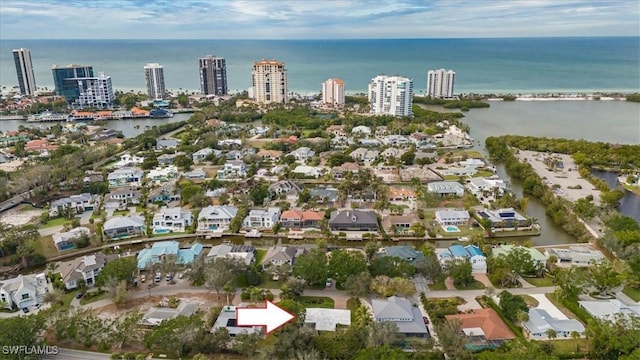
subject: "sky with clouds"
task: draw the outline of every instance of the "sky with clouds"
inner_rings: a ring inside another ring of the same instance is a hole
[[[253,0],[249,1],[223,0],[0,0],[0,38],[7,39],[314,39],[510,37],[583,36],[640,36],[640,0],[371,0]]]

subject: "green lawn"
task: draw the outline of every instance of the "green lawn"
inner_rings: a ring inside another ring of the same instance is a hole
[[[525,281],[537,287],[543,287],[554,286],[553,279],[549,277],[543,276],[545,277],[537,278],[530,278],[528,277],[524,278]]]
[[[476,280],[473,280],[475,281],[469,284],[465,287],[459,286],[457,285],[455,286],[457,290],[479,290],[487,288],[485,286],[485,285],[480,282]]]
[[[536,307],[539,305],[539,301],[532,297],[532,296],[524,294],[520,295],[519,296],[524,299],[525,303],[530,307]]]
[[[126,216],[132,213],[131,212],[128,208],[127,210],[118,210],[114,211],[113,216]]]
[[[52,235],[48,235],[50,236],[45,236],[38,239],[34,244],[34,252],[41,254],[47,258],[55,256],[60,255],[53,242]]]
[[[107,299],[108,299],[110,294],[106,291],[96,291],[92,292],[88,292],[80,301],[80,305],[84,305],[102,300]]]
[[[255,264],[261,264],[262,261],[267,252],[267,250],[265,249],[257,249],[256,252]]]
[[[555,349],[555,353],[560,354],[578,354],[587,350],[588,342],[587,338],[581,338],[577,339],[572,339],[552,340],[548,342],[553,345]]]
[[[267,271],[266,271],[262,273],[262,281],[260,285],[260,287],[268,289],[278,289],[282,286],[282,282],[280,281],[276,281],[272,280],[271,273]]]
[[[446,290],[447,289],[445,284],[444,279],[440,279],[442,280],[434,281],[433,284],[429,285],[428,288],[433,291],[444,290]]]
[[[640,289],[631,287],[629,286],[625,286],[624,290],[623,288],[623,293],[630,297],[632,299],[637,302],[640,302]]]
[[[57,226],[61,226],[67,223],[69,223],[72,221],[65,218],[56,218],[46,222],[45,224],[40,224],[40,228],[48,228]]]
[[[323,308],[334,309],[334,300],[328,297],[305,296],[301,296],[299,301],[307,308]]]

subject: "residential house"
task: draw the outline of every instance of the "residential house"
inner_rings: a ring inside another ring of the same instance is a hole
[[[379,232],[378,220],[374,212],[358,210],[336,210],[331,213],[329,224],[330,231],[356,231]]]
[[[225,163],[223,168],[218,171],[218,179],[233,179],[242,178],[246,176],[248,171],[248,166],[241,160],[230,160]]]
[[[305,324],[311,327],[317,331],[336,331],[337,325],[347,326],[351,325],[351,310],[337,309],[315,308],[307,308],[305,314]]]
[[[429,162],[434,162],[438,160],[439,156],[437,152],[423,152],[419,151],[415,153],[415,156],[414,161],[417,162],[418,160],[425,159],[429,160]]]
[[[182,155],[186,155],[182,152],[176,152],[178,153],[163,154],[156,157],[156,159],[161,167],[173,165],[175,158]]]
[[[78,257],[68,262],[60,263],[58,267],[62,282],[67,290],[71,290],[75,289],[79,286],[79,282],[83,281],[89,288],[95,284],[98,275],[108,262],[108,257],[101,253],[95,253],[95,254]]]
[[[240,148],[242,145],[242,140],[240,139],[221,139],[223,140],[219,140],[217,144],[220,147],[233,147]]]
[[[145,219],[141,216],[117,216],[106,221],[103,226],[104,235],[109,239],[114,240],[138,236],[144,234],[145,228]]]
[[[225,244],[221,244],[212,247],[207,256],[207,260],[213,260],[219,257],[230,257],[242,260],[247,266],[253,263],[255,259],[255,248],[251,245],[239,245]]]
[[[229,225],[238,212],[238,208],[231,206],[208,206],[201,210],[198,217],[198,222],[197,233],[204,234],[221,231],[228,228]]]
[[[554,330],[556,334],[556,339],[571,339],[571,332],[577,332],[580,336],[584,336],[585,328],[580,322],[574,319],[569,319],[562,315],[563,318],[557,318],[552,316],[545,310],[541,308],[531,308],[528,315],[529,319],[521,324],[528,335],[529,338],[533,340],[549,340],[548,334],[548,330]]]
[[[240,150],[231,150],[227,152],[226,151],[225,158],[230,161],[237,160],[241,160],[244,158],[245,154],[246,153]]]
[[[362,161],[366,163],[371,163],[378,159],[379,154],[379,151],[375,150],[371,150],[361,147],[356,149],[349,154],[353,159],[358,161]]]
[[[411,189],[392,186],[390,186],[387,192],[387,196],[389,201],[414,201],[417,199],[417,195],[415,191]]]
[[[212,334],[219,330],[217,329],[226,328],[230,338],[234,338],[240,334],[254,334],[252,333],[262,334],[263,326],[241,326],[237,325],[237,307],[245,307],[248,305],[242,303],[237,306],[230,306],[228,305],[223,307],[214,324],[211,330]]]
[[[379,155],[386,161],[390,160],[391,159],[399,159],[409,150],[402,148],[400,148],[390,147],[386,149]]]
[[[50,152],[58,148],[58,145],[54,145],[49,143],[47,139],[37,139],[26,142],[24,146],[24,150],[28,153],[33,152],[37,152],[42,155],[46,155]]]
[[[170,241],[164,241],[156,242],[150,247],[146,247],[139,252],[137,256],[137,265],[138,269],[144,269],[161,262],[168,256],[174,256],[177,264],[187,265],[192,263],[196,258],[202,254],[203,248],[202,244],[196,243],[191,246],[192,247],[181,249],[177,241],[172,240]]]
[[[405,246],[389,246],[380,249],[376,255],[382,257],[397,257],[405,260],[409,262],[409,264],[414,265],[419,261],[425,259],[424,255],[420,252],[415,250],[413,247]]]
[[[156,326],[165,321],[181,316],[187,317],[196,313],[199,305],[198,303],[186,301],[182,300],[176,308],[172,308],[167,306],[155,307],[150,307],[144,314],[139,323],[140,325],[149,326]]]
[[[278,150],[271,150],[261,149],[256,155],[260,157],[263,161],[270,161],[275,162],[280,161],[281,157],[282,159],[283,152]]]
[[[412,233],[411,229],[411,225],[423,223],[415,214],[411,213],[406,215],[387,215],[382,218],[382,226],[387,234],[396,234],[400,235]]]
[[[140,203],[140,199],[141,193],[139,190],[131,188],[123,188],[114,190],[109,193],[105,195],[105,208],[115,208],[124,209],[131,205],[136,205]]]
[[[367,137],[371,135],[372,131],[370,127],[359,125],[361,126],[356,126],[352,128],[351,133],[352,135],[363,136]]]
[[[393,134],[385,136],[382,140],[383,144],[391,146],[402,147],[410,146],[411,142],[407,137],[401,135],[400,135]]]
[[[508,186],[504,180],[500,179],[484,178],[479,177],[475,177],[468,180],[466,186],[473,195],[481,201],[483,202],[486,200],[495,200],[501,197],[507,190]]]
[[[344,125],[330,125],[325,131],[335,137],[346,137],[347,133],[345,132]]]
[[[547,259],[541,252],[536,249],[523,246],[505,245],[500,245],[497,247],[492,249],[492,256],[497,257],[502,255],[506,255],[505,256],[515,249],[523,249],[528,252],[532,259],[536,267],[541,268],[546,268]]]
[[[108,174],[107,179],[109,183],[109,187],[132,186],[141,186],[143,181],[144,173],[143,171],[137,168],[133,167],[124,167],[126,168],[117,169]]]
[[[522,229],[530,229],[533,225],[531,221],[512,208],[505,208],[496,210],[486,209],[476,212],[477,216],[481,219],[489,220],[491,224],[491,229],[493,232],[500,231],[508,231]]]
[[[358,142],[361,146],[369,148],[378,148],[382,146],[382,142],[380,140],[373,138],[367,138],[363,139],[359,139]]]
[[[606,300],[590,300],[578,301],[579,305],[589,313],[594,318],[607,321],[617,321],[618,318],[640,317],[640,303],[636,303],[626,304],[617,299],[610,299]]]
[[[380,138],[385,136],[389,134],[389,130],[388,130],[387,126],[378,126],[375,128],[374,135],[376,138]]]
[[[156,150],[158,150],[177,149],[180,143],[177,139],[170,138],[168,139],[158,139],[156,143]]]
[[[354,174],[354,175],[358,173],[359,171],[360,166],[356,163],[346,162],[339,166],[336,166],[332,168],[332,173],[333,177],[335,180],[339,180],[344,178],[345,174],[350,173]]]
[[[427,184],[427,190],[438,195],[443,197],[446,196],[453,196],[460,197],[464,195],[464,186],[458,182],[454,181],[438,181],[432,182]]]
[[[249,134],[252,136],[266,136],[268,133],[270,129],[268,126],[257,126],[259,127],[255,127],[249,130]]]
[[[293,228],[320,228],[320,221],[324,219],[324,215],[322,213],[313,211],[287,210],[281,213],[280,220],[280,224],[282,228],[290,229]]]
[[[435,149],[437,146],[436,142],[433,137],[427,134],[421,133],[414,133],[410,135],[409,140],[413,142],[417,149],[426,150],[431,149]]]
[[[463,246],[456,244],[444,249],[435,249],[441,265],[443,268],[447,268],[449,261],[460,260],[467,260],[471,263],[472,269],[472,273],[477,274],[487,274],[487,266],[486,257],[478,246],[474,245]]]
[[[287,246],[273,246],[268,249],[267,252],[262,260],[261,264],[264,270],[265,270],[272,266],[277,267],[281,266],[285,264],[292,267],[298,257],[299,256],[305,253],[305,249]]]
[[[127,153],[124,154],[120,156],[120,160],[114,164],[114,167],[118,168],[135,166],[143,163],[145,159],[141,157]]]
[[[607,260],[600,250],[593,250],[586,246],[582,245],[578,245],[576,246],[569,246],[569,248],[545,248],[545,254],[547,258],[554,256],[558,259],[558,263],[555,265],[564,266],[588,266],[599,263]]]
[[[505,342],[515,339],[515,335],[493,309],[489,308],[475,309],[468,313],[449,315],[445,315],[445,319],[450,322],[455,321],[460,324],[458,329],[468,342],[465,346],[468,350],[476,351],[484,349],[491,349],[502,346]]]
[[[94,208],[96,197],[88,193],[81,193],[83,194],[69,196],[69,197],[53,200],[50,205],[49,212],[49,217],[57,217],[67,213],[66,212],[70,210],[73,215],[82,213],[86,211],[93,210]]]
[[[433,171],[443,177],[446,176],[458,176],[469,177],[474,176],[478,172],[477,168],[473,167],[463,167],[452,165],[435,164],[431,164]]]
[[[174,232],[185,232],[188,227],[193,223],[193,215],[190,210],[185,210],[179,207],[167,208],[168,207],[163,207],[154,214],[152,222],[153,232],[155,234],[162,234]]]
[[[408,182],[413,181],[414,178],[419,180],[422,183],[442,180],[442,177],[435,172],[427,166],[421,166],[416,165],[412,166],[405,166],[401,168],[399,174],[400,180],[404,182]]]
[[[354,144],[356,144],[354,140],[348,137],[344,136],[339,136],[341,137],[335,137],[331,138],[330,143],[330,148],[337,150],[343,150],[349,147]]]
[[[296,197],[303,191],[298,184],[290,180],[281,180],[276,182],[269,185],[268,190],[272,198],[284,194],[288,197]]]
[[[213,156],[218,157],[222,155],[222,151],[216,149],[208,148],[204,148],[195,152],[191,155],[192,157],[192,161],[196,164],[201,163],[206,161],[207,157],[208,157],[213,154]]]
[[[335,188],[331,187],[317,186],[319,187],[314,188],[309,191],[309,194],[312,199],[315,199],[320,202],[327,203],[332,203],[338,200],[339,196],[339,190]]]
[[[409,300],[400,297],[392,296],[385,300],[377,299],[371,300],[374,321],[379,322],[391,322],[396,324],[399,333],[403,334],[408,337],[429,337],[429,332],[423,320],[422,314],[417,306],[413,306]]]
[[[66,232],[58,233],[51,235],[55,246],[58,251],[63,251],[75,248],[76,247],[75,240],[76,240],[84,236],[90,236],[90,229],[85,227],[77,227]]]
[[[302,163],[306,163],[309,160],[315,155],[314,151],[307,147],[301,147],[296,149],[288,154],[289,155],[293,156],[296,160]]]
[[[465,210],[443,210],[435,212],[435,218],[438,223],[442,226],[468,225],[470,218],[469,212]]]
[[[295,169],[292,170],[292,173],[298,174],[306,178],[318,178],[323,175],[322,174],[324,169],[322,167],[318,167],[302,165],[298,165]]]
[[[194,169],[190,171],[187,171],[183,173],[183,177],[186,179],[193,180],[202,180],[206,179],[207,175],[205,171],[203,169],[199,168],[198,169]]]
[[[159,203],[166,204],[172,201],[179,201],[181,197],[178,191],[175,186],[175,181],[171,181],[163,184],[159,187],[154,188],[149,192],[148,203]]]
[[[243,228],[262,229],[271,229],[276,224],[277,224],[280,217],[281,211],[279,207],[270,207],[266,210],[260,209],[254,209],[250,210],[249,214],[244,218],[243,223]]]
[[[166,182],[172,179],[177,178],[179,174],[178,170],[176,166],[171,165],[164,167],[158,167],[149,171],[150,172],[146,175],[147,179],[148,179],[156,183]]]
[[[0,304],[4,304],[4,307],[8,309],[20,309],[29,308],[44,303],[44,295],[53,290],[44,273],[38,273],[40,274],[18,275],[17,277],[3,280],[0,280]],[[14,335],[19,336],[19,334]]]

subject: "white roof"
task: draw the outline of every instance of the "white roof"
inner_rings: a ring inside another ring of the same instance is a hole
[[[319,331],[335,331],[337,324],[349,326],[351,325],[351,314],[350,310],[319,308],[306,308],[305,323],[310,324],[310,323],[315,324],[315,329]]]

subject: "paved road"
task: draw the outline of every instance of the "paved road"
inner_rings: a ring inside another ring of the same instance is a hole
[[[45,355],[41,357],[41,359],[54,360],[109,360],[110,356],[108,354],[93,352],[61,348],[58,348],[58,355]]]
[[[16,206],[22,202],[29,199],[30,197],[29,192],[25,192],[23,193],[15,196],[1,203],[0,204],[0,213],[1,213],[12,208]]]

